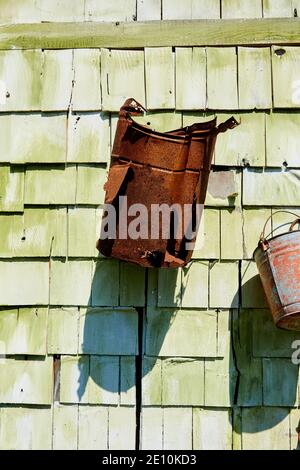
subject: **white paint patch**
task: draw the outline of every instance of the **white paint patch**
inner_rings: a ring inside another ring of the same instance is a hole
[[[300,104],[300,80],[294,80],[292,84],[292,88],[293,92],[292,97],[292,102],[295,104]]]
[[[0,80],[0,105],[4,105],[6,102],[6,94],[7,90],[6,89],[6,85],[4,81],[2,80]]]

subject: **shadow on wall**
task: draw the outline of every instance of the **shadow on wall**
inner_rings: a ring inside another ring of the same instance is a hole
[[[118,395],[130,392],[134,394],[129,402],[125,400],[123,404],[135,404],[136,369],[142,365],[136,365],[136,357],[143,352],[143,328],[145,320],[145,305],[151,303],[148,294],[152,288],[148,286],[148,269],[128,263],[120,262],[120,272],[118,281],[112,272],[112,265],[119,266],[119,260],[107,259],[100,256],[98,260],[101,264],[93,277],[88,305],[84,317],[79,320],[83,323],[81,342],[81,355],[91,355],[88,367],[86,361],[78,362],[79,373],[77,393],[80,402],[86,394],[90,380],[99,388],[99,392],[109,404],[117,403]],[[154,356],[158,356],[168,329],[169,325],[164,322],[154,345]],[[176,280],[172,274],[169,278],[168,288],[169,292],[175,292]],[[115,295],[107,294],[107,290],[114,291]],[[146,370],[145,374],[150,372],[151,368]],[[173,321],[171,315],[169,324]],[[101,268],[101,276],[98,275]],[[120,295],[118,292],[120,284]]]
[[[259,275],[252,275],[253,262],[249,261],[241,273],[241,289],[236,294],[232,302],[231,334],[232,342],[230,356],[230,370],[234,370],[235,378],[230,390],[230,401],[233,408],[233,429],[237,435],[258,433],[272,428],[282,421],[287,419],[291,408],[298,406],[298,384],[299,366],[292,364],[292,344],[295,339],[300,339],[300,332],[294,332],[278,329],[275,325],[264,294]],[[292,446],[297,446],[297,442],[292,442]],[[292,432],[296,431],[292,427]]]
[[[259,276],[250,274],[254,262],[249,262],[248,267],[241,274],[241,287],[232,300],[230,325],[231,335],[231,348],[229,362],[230,404],[233,410],[233,427],[236,434],[249,433],[257,433],[272,428],[288,416],[290,408],[295,405],[297,398],[298,376],[298,366],[293,365],[291,359],[292,352],[291,345],[294,339],[300,339],[300,334],[276,329],[266,304]],[[78,399],[82,400],[91,381],[101,392],[105,402],[110,404],[117,403],[119,394],[134,394],[129,402],[125,399],[124,404],[135,404],[136,366],[135,357],[142,342],[138,346],[138,315],[144,315],[142,306],[146,301],[150,307],[156,303],[151,297],[151,286],[147,285],[145,268],[137,268],[127,263],[123,263],[129,275],[121,276],[121,295],[116,294],[117,303],[126,307],[112,307],[103,301],[100,308],[92,305],[100,305],[95,299],[95,292],[98,292],[97,297],[101,299],[101,289],[105,292],[117,292],[119,282],[112,275],[112,265],[119,261],[99,259],[101,263],[101,284],[96,270],[93,280],[89,304],[86,311],[81,343],[81,354],[90,356],[88,371],[85,363],[79,363]],[[151,355],[159,357],[166,335],[176,313],[165,316],[169,319],[160,324],[160,330],[151,346]],[[168,270],[167,281],[168,289],[175,297],[183,294],[177,292],[174,270]],[[136,310],[128,305],[137,305],[135,300],[130,304],[131,296],[135,297],[140,288],[140,309]],[[154,359],[143,371],[143,375],[147,375],[156,364]],[[138,278],[133,279],[129,274],[131,269],[138,269]],[[110,401],[113,393],[116,401]],[[148,290],[148,300],[144,290]],[[122,296],[130,301],[122,301]]]

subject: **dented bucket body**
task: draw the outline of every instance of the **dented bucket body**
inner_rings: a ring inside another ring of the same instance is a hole
[[[173,230],[174,212],[169,213],[170,236],[166,237],[160,230],[158,237],[152,238],[153,220],[153,212],[157,206],[165,205],[170,208],[177,204],[176,217],[183,218],[185,205],[195,206],[204,203],[215,142],[218,133],[233,127],[237,124],[233,117],[216,128],[216,119],[168,132],[162,133],[136,122],[131,116],[143,114],[143,108],[132,98],[127,100],[121,108],[112,152],[111,164],[105,188],[106,192],[105,204],[113,205],[117,213],[116,236],[108,238],[100,237],[96,247],[102,254],[148,267],[183,267],[192,257],[192,250],[187,248],[185,236],[176,237]],[[137,216],[132,209],[141,204],[147,212],[148,216],[144,221],[140,236],[132,239],[126,230]],[[105,232],[103,217],[101,233]],[[194,225],[194,218],[192,214],[190,224]]]
[[[257,265],[262,283],[271,312],[275,323],[278,327],[283,329],[300,331],[300,230],[290,231],[268,239],[261,238],[259,244],[254,253],[254,258]]]

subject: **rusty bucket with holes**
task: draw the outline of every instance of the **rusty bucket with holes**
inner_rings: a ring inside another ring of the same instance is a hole
[[[259,241],[258,246],[254,252],[254,256],[269,306],[276,326],[283,329],[300,331],[300,216],[288,211],[276,211],[272,216],[268,218],[265,224]],[[297,217],[292,221],[274,229],[270,235],[266,236],[265,232],[267,224],[277,212],[284,212]],[[288,231],[274,236],[273,232],[284,225],[289,225]],[[297,230],[294,229],[298,226]]]
[[[132,209],[138,204],[143,206],[150,215],[153,207],[180,207],[182,215],[189,204],[196,213],[196,205],[204,203],[214,147],[218,134],[236,126],[238,122],[232,117],[217,126],[216,119],[167,132],[160,132],[137,122],[133,117],[143,114],[144,108],[131,97],[121,106],[112,153],[111,164],[106,185],[105,207],[109,208],[113,206],[117,212],[116,235],[107,238],[101,236],[96,247],[104,255],[134,263],[146,267],[176,268],[184,266],[192,257],[192,249],[187,246],[185,234],[177,237],[172,214],[167,217],[168,228],[171,235],[167,237],[160,233],[157,237],[140,236],[133,239],[120,232],[134,221],[134,215],[128,211],[122,216],[125,202],[119,203],[126,197],[126,206]],[[150,221],[140,223],[148,234],[152,234]],[[189,224],[194,229],[194,211],[189,219]],[[105,233],[106,215],[105,211],[101,233]]]

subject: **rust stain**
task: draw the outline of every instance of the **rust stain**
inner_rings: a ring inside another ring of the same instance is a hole
[[[180,205],[183,214],[185,204],[203,204],[205,199],[213,152],[216,140],[218,134],[236,126],[237,122],[233,117],[216,127],[216,118],[206,123],[196,123],[190,126],[162,133],[133,121],[132,116],[142,114],[144,109],[135,99],[129,97],[120,109],[118,123],[112,153],[112,160],[107,182],[105,186],[106,194],[105,203],[112,204],[117,208],[117,200],[119,196],[127,196],[127,207],[137,203],[145,206],[150,215],[152,204],[160,205],[165,203],[169,208],[176,204]],[[97,245],[98,250],[104,255],[132,262],[143,266],[166,267],[177,267],[184,266],[191,258],[193,250],[187,250],[184,236],[177,237],[174,231],[174,214],[169,213],[169,222],[171,236],[167,238],[160,232],[158,239],[143,237],[134,240],[127,237],[117,235],[115,239],[108,239],[98,240]],[[229,192],[233,192],[235,187],[233,178],[232,180]],[[133,219],[128,214],[127,219],[127,227]],[[147,229],[148,235],[152,231],[148,225]]]

